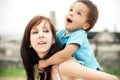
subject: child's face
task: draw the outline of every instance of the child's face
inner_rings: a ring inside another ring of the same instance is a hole
[[[89,9],[84,3],[78,2],[76,2],[72,5],[71,6],[68,13],[67,14],[65,18],[65,25],[66,29],[70,32],[80,29],[84,28],[82,27],[88,25],[87,20],[88,15],[89,11]]]
[[[54,42],[54,40],[51,29],[50,24],[44,20],[39,24],[40,25],[34,26],[31,30],[30,35],[30,39],[31,45],[33,48],[37,53],[40,58],[43,58],[49,51],[51,47],[51,46]]]

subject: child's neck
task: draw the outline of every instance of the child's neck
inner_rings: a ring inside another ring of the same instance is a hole
[[[66,31],[66,32],[64,36],[66,36],[70,34],[72,32]]]

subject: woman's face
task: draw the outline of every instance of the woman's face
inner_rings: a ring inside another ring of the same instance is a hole
[[[49,24],[47,21],[43,20],[39,25],[35,26],[33,26],[33,28],[31,30],[30,35],[30,39],[31,45],[33,48],[37,53],[40,58],[43,58],[49,51],[51,47],[51,46],[54,42],[55,41],[52,34],[50,25]]]

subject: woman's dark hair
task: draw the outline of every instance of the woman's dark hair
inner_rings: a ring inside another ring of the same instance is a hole
[[[86,5],[89,9],[89,11],[87,21],[90,25],[91,26],[87,29],[85,30],[88,31],[93,28],[93,27],[97,21],[99,12],[98,11],[98,10],[96,5],[91,2],[93,1],[87,0],[78,0],[75,2],[80,2]]]
[[[47,59],[55,53],[60,50],[61,50],[61,46],[60,46],[59,42],[56,37],[56,31],[52,23],[49,18],[47,18],[43,16],[37,16],[33,17],[27,25],[25,29],[21,45],[20,50],[20,52],[23,64],[26,72],[27,78],[27,80],[35,80],[35,65],[38,64],[38,61],[41,60],[39,56],[38,58],[38,56],[34,49],[30,47],[30,33],[33,26],[37,26],[38,25],[44,20],[50,24],[51,29],[53,37],[55,40],[55,42],[51,47],[50,51],[45,56],[43,59]],[[50,80],[51,78],[51,70],[52,66],[48,66],[46,69],[45,73],[39,73],[40,75],[40,80]]]

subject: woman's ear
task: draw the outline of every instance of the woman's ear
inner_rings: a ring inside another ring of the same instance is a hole
[[[56,43],[55,42],[55,38],[53,38],[52,44]]]
[[[32,48],[32,45],[30,43],[29,47]]]
[[[83,25],[83,29],[86,30],[90,27],[90,24],[86,23]]]

